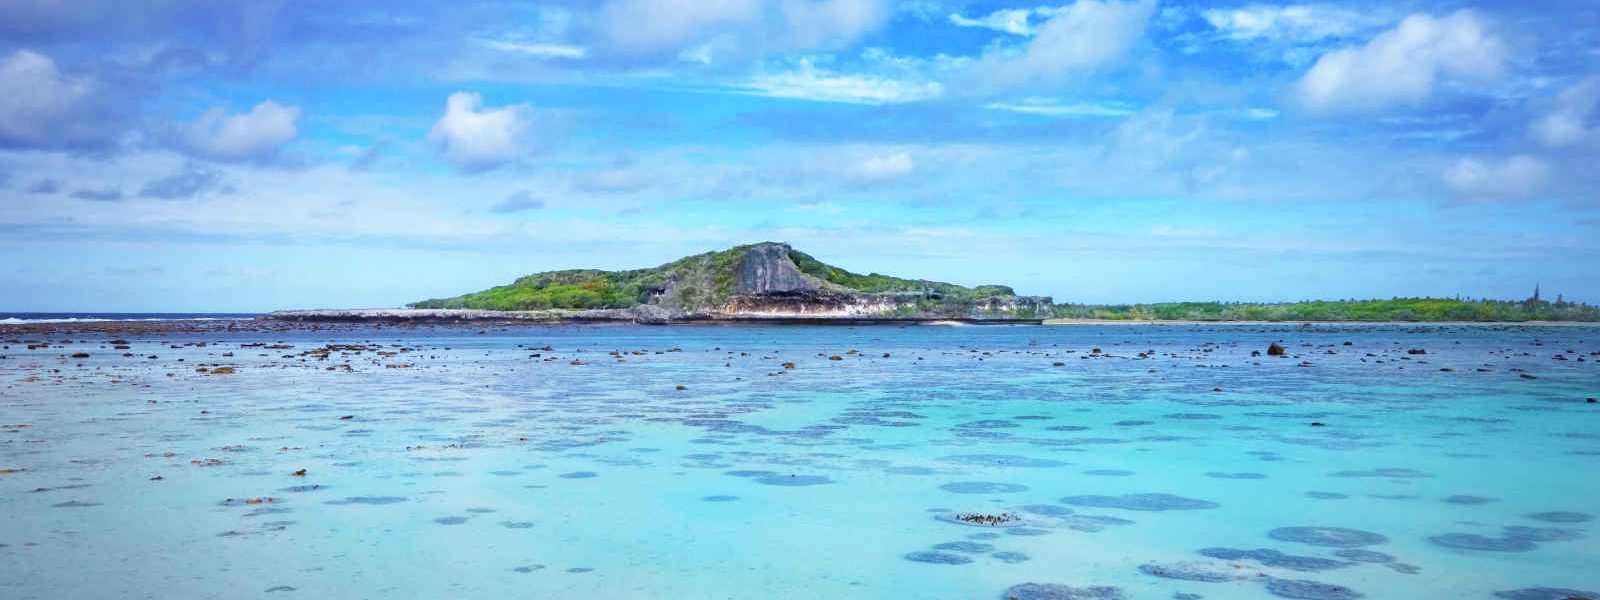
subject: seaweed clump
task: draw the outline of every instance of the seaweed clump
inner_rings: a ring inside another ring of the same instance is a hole
[[[969,524],[995,526],[1012,523],[1021,520],[1019,516],[1012,513],[986,514],[977,513],[957,513],[954,517],[955,520]]]

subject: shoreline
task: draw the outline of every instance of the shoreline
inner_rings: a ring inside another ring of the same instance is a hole
[[[1593,326],[1600,327],[1600,322],[1578,321],[1369,321],[1355,320],[1333,321],[1295,320],[1272,321],[1252,320],[1195,320],[1071,319],[1045,319],[1041,324],[1047,326],[1104,325],[1249,325],[1262,326],[1285,325],[1363,325],[1386,326],[1498,326],[1517,325],[1540,326]]]
[[[451,320],[339,319],[284,320],[257,318],[202,320],[49,321],[0,324],[0,340],[19,344],[26,336],[101,334],[114,336],[140,335],[252,333],[256,334],[367,329],[418,330],[437,329],[473,329],[533,327],[659,327],[663,326],[780,327],[806,326],[819,327],[895,327],[1036,326],[1082,327],[1086,326],[1153,327],[1265,327],[1288,328],[1317,327],[1452,327],[1475,328],[1547,327],[1554,328],[1589,327],[1600,328],[1600,322],[1547,321],[1464,322],[1458,321],[1184,321],[1049,319],[1024,322],[991,320],[987,321],[881,319],[708,319],[662,323],[643,323],[621,320],[575,320],[493,319]]]

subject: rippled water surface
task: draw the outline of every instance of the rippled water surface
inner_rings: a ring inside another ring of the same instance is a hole
[[[130,335],[121,350],[104,334],[11,335],[0,365],[0,597],[13,598],[859,598],[949,599],[1566,598],[1600,591],[1600,404],[1600,329],[1581,327],[1224,326],[912,327],[618,327],[490,328],[386,328]],[[1264,355],[1275,340],[1290,356]]]

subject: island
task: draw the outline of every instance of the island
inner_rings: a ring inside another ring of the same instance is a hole
[[[629,322],[648,324],[715,322],[808,323],[954,322],[969,323],[1040,323],[1054,315],[1051,297],[1017,295],[1012,288],[1001,285],[964,286],[936,281],[856,273],[829,265],[782,242],[764,242],[690,256],[654,268],[614,271],[583,269],[542,272],[520,278],[510,284],[456,297],[415,302],[402,309],[320,310],[279,311],[265,315],[265,319],[303,321],[332,320],[444,321]]]
[[[648,324],[699,323],[930,323],[1011,324],[1128,322],[1600,322],[1600,306],[1541,299],[1537,288],[1531,298],[1518,301],[1450,298],[1407,298],[1269,303],[1186,302],[1111,305],[1056,303],[1049,296],[1022,296],[1006,285],[965,286],[930,280],[857,273],[827,264],[782,242],[761,242],[686,257],[657,267],[628,270],[572,269],[531,274],[505,285],[454,297],[419,301],[397,309],[332,309],[275,311],[261,318],[284,321],[503,322],[568,323],[622,322]]]

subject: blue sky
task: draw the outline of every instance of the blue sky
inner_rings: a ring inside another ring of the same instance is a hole
[[[1356,2],[1300,4],[1093,0],[1060,3],[857,0],[643,0],[507,2],[13,0],[0,6],[0,311],[254,311],[293,307],[389,306],[488,287],[533,271],[573,267],[634,268],[754,240],[783,240],[843,268],[974,284],[1003,283],[1062,301],[1286,300],[1417,295],[1524,298],[1536,283],[1571,300],[1600,300],[1600,5],[1581,2]]]

